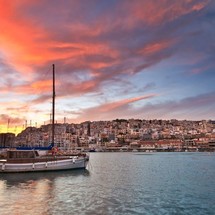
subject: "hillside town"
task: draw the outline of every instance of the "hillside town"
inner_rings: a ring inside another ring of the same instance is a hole
[[[174,120],[163,120],[119,119],[111,121],[87,121],[79,124],[59,123],[55,124],[55,144],[59,149],[64,150],[98,151],[215,151],[215,122],[203,120],[202,121]],[[39,128],[30,126],[25,128],[20,134],[16,135],[12,133],[0,133],[0,148],[9,147],[9,148],[23,146],[48,146],[51,141],[50,139],[52,127],[50,123]]]

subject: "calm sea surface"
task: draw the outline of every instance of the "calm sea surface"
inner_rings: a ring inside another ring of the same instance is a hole
[[[60,172],[38,173],[6,174],[0,174],[0,215],[13,214],[19,215],[41,214],[45,215],[52,214],[60,215],[65,214],[111,214],[150,214],[154,215],[159,214],[173,214],[178,215],[183,214],[200,215],[215,214],[215,153],[150,153],[146,154],[136,153],[125,153],[90,153],[90,161],[87,170],[67,171]]]

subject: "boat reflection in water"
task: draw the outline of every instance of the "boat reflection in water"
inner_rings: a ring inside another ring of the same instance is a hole
[[[9,214],[23,214],[27,213],[34,214],[56,214],[55,210],[57,210],[56,203],[56,202],[61,201],[66,202],[68,197],[65,193],[65,185],[71,188],[75,186],[86,177],[89,177],[89,171],[85,169],[78,170],[71,170],[63,171],[28,173],[29,174],[21,173],[15,173],[0,174],[0,215]],[[60,203],[57,207],[61,207]]]
[[[34,183],[42,180],[49,181],[53,181],[58,180],[62,178],[66,178],[65,179],[70,177],[74,179],[74,178],[79,176],[83,176],[85,177],[90,176],[90,172],[86,169],[78,169],[76,170],[63,170],[47,172],[40,172],[34,173],[36,172],[30,172],[27,174],[22,173],[18,173],[14,174],[15,173],[0,174],[0,183],[5,185],[5,189],[6,187],[8,188],[12,186],[19,186],[22,184],[27,184],[30,182],[34,182]]]

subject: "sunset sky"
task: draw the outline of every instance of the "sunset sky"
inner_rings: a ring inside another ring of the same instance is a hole
[[[85,121],[112,120],[117,118],[164,119],[186,119],[190,120],[215,119],[215,1],[211,0],[55,0],[16,0],[10,1],[0,0],[0,132],[6,132],[9,121],[9,128],[11,132],[21,129],[26,122],[37,126],[49,122],[51,110],[52,82],[52,63],[56,68],[56,121],[63,122],[64,116],[69,123],[77,123]]]

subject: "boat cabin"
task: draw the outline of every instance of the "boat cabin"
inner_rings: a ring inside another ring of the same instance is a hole
[[[7,151],[7,159],[11,159],[22,158],[35,158],[39,156],[39,153],[37,151],[31,150],[12,150],[10,151],[11,150]]]
[[[38,151],[32,150],[10,150],[8,151],[7,152],[7,160],[25,159],[33,159],[39,157],[39,155]]]

